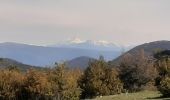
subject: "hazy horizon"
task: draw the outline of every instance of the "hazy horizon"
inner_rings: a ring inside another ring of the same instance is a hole
[[[162,40],[170,40],[170,28],[169,30],[170,22],[170,12],[169,14],[170,6],[169,7],[170,0],[143,0],[139,1],[133,0],[121,0],[117,1],[111,0],[88,0],[84,1],[76,0],[56,0],[58,1],[53,0],[49,1],[43,0],[28,0],[30,1],[22,0],[12,0],[14,1],[7,0],[4,1],[0,1],[0,43],[5,42],[12,42],[28,44],[41,45],[49,45],[58,43],[72,39],[76,37],[80,38],[82,40],[106,41],[111,42],[117,44],[130,45],[134,45],[141,44],[147,42]]]

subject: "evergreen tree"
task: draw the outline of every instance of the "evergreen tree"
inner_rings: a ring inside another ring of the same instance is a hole
[[[83,89],[82,98],[89,98],[102,95],[110,95],[120,93],[122,89],[122,85],[120,80],[119,79],[117,71],[113,69],[109,68],[108,63],[103,60],[104,59],[98,59],[100,60],[89,63],[89,65],[87,69],[85,70],[84,74],[81,79],[80,84],[81,88]]]
[[[81,93],[81,89],[78,86],[78,82],[77,84],[78,78],[75,78],[80,76],[78,75],[76,76],[74,75],[75,71],[74,73],[69,70],[65,67],[65,64],[58,64],[60,65],[56,65],[56,67],[50,71],[49,76],[50,76],[49,78],[52,84],[52,87],[54,88],[52,88],[54,96],[55,99],[64,100],[62,99],[67,100],[78,100]]]
[[[30,69],[30,71],[29,69],[25,75],[24,79],[24,83],[22,93],[23,97],[27,100],[27,99],[30,100],[28,99],[41,100],[39,99],[43,100],[47,100],[45,99],[53,95],[52,94],[51,88],[52,90],[51,84],[48,79],[47,76],[47,74],[45,72],[37,71],[33,69]]]
[[[163,50],[165,51],[161,51],[155,54],[154,57],[156,58],[155,65],[157,67],[159,74],[159,76],[156,80],[157,85],[158,89],[163,95],[165,97],[170,97],[170,50]]]

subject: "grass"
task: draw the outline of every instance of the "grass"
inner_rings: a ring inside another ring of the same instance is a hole
[[[144,91],[142,92],[132,93],[124,94],[116,95],[108,96],[98,97],[95,99],[93,100],[170,100],[170,98],[161,98],[160,99],[161,95],[159,92],[155,91]]]

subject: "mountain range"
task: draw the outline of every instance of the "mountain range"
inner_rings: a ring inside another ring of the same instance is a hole
[[[76,40],[77,39],[74,40],[65,42],[65,43],[55,45],[45,46],[39,46],[33,45],[23,44],[8,42],[4,43],[0,43],[0,57],[3,58],[8,58],[16,60],[25,64],[33,65],[34,66],[48,66],[53,64],[56,62],[71,61],[69,60],[75,59],[78,57],[83,57],[81,56],[97,59],[100,55],[104,56],[107,61],[110,60],[114,59],[119,56],[121,55],[122,51],[124,48],[121,46],[115,45],[111,43],[104,41],[89,41],[91,40],[86,41]]]
[[[118,52],[125,50],[125,51],[130,49],[131,48],[133,47],[131,46],[127,46],[119,44],[117,44],[110,42],[102,40],[97,41],[91,40],[82,40],[78,38],[73,38],[75,39],[71,39],[67,41],[63,42],[53,45],[48,45],[51,47],[59,47],[68,48],[72,48],[87,49],[97,50],[106,51],[120,51]]]
[[[7,67],[12,65],[17,66],[19,66],[22,70],[31,68],[35,66],[29,66],[31,65],[38,65],[43,66],[53,64],[57,61],[60,61],[62,58],[65,62],[66,61],[67,66],[70,67],[74,68],[78,67],[82,69],[85,69],[88,65],[89,61],[93,61],[97,59],[100,55],[101,54],[103,54],[105,58],[110,59],[113,64],[118,63],[122,60],[123,56],[127,54],[131,54],[135,56],[141,50],[143,50],[147,56],[148,56],[152,57],[154,52],[161,50],[170,50],[170,41],[157,41],[153,42],[147,43],[137,46],[121,55],[120,56],[121,52],[119,51],[111,51],[107,50],[103,51],[92,49],[79,48],[67,47],[51,47],[45,46],[47,47],[41,46],[37,46],[24,44],[12,43],[1,43],[0,46],[0,67],[2,68]],[[36,67],[34,68],[38,68],[40,67]]]

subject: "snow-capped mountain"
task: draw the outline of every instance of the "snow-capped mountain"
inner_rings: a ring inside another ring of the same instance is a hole
[[[73,38],[75,39],[71,39],[67,41],[53,45],[50,45],[50,47],[59,47],[72,48],[87,49],[99,50],[108,51],[120,51],[120,52],[124,50],[126,51],[130,49],[130,47],[125,46],[118,44],[114,44],[114,43],[102,40],[97,41],[89,40],[82,40],[78,38]]]
[[[84,42],[76,44],[75,45],[75,46],[80,45],[82,48],[84,45],[84,48],[86,49],[80,48],[76,48],[70,47],[70,49],[66,43],[65,46],[67,47],[54,47],[40,46],[24,44],[16,43],[0,43],[0,58],[8,58],[13,59],[20,62],[31,65],[40,66],[44,66],[53,64],[56,62],[68,61],[74,59],[78,57],[82,57],[82,55],[84,60],[84,56],[90,58],[99,59],[97,58],[101,55],[103,55],[107,61],[110,60],[112,60],[121,55],[121,52],[119,51],[110,51],[97,49],[90,49],[93,48],[98,47],[96,46],[94,47],[94,43],[89,45],[90,40],[89,42]],[[86,48],[85,47],[88,47],[89,49]],[[87,45],[84,44],[88,44]],[[73,44],[72,46],[74,46]]]
[[[82,57],[82,55],[84,60],[84,56],[87,57],[97,59],[101,55],[103,55],[107,61],[110,60],[112,60],[119,56],[120,56],[123,51],[127,51],[127,48],[125,48],[122,46],[118,45],[105,41],[96,41],[86,40],[82,40],[78,38],[74,38],[76,39],[66,41],[56,45],[50,46],[40,46],[24,44],[16,43],[9,43],[11,42],[4,43],[0,43],[0,57],[4,58],[8,58],[16,60],[26,64],[38,66],[44,66],[52,64],[55,62],[68,61],[78,57]]]

